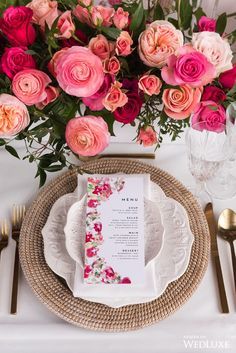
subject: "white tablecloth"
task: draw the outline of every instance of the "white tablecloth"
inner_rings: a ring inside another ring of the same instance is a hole
[[[236,301],[231,264],[230,251],[228,244],[219,239],[219,247],[229,304],[231,313],[224,315],[220,313],[218,293],[212,265],[210,264],[203,280],[197,290],[187,303],[177,312],[158,324],[138,331],[125,333],[104,333],[94,332],[75,327],[63,321],[50,312],[34,295],[25,280],[22,273],[20,277],[18,312],[16,316],[9,316],[10,279],[11,265],[12,258],[11,253],[13,249],[12,245],[2,253],[0,269],[0,353],[7,353],[21,352],[26,353],[47,353],[51,352],[64,353],[132,353],[173,352],[178,353],[199,351],[206,352],[236,352]],[[15,203],[25,203],[29,205],[38,194],[38,180],[34,180],[35,169],[33,165],[16,159],[7,154],[4,149],[0,149],[0,219],[10,215],[11,206]],[[193,179],[188,171],[186,154],[184,144],[163,144],[156,154],[156,160],[146,162],[160,167],[173,175],[187,185],[193,184]],[[236,208],[236,199],[225,201],[214,201],[216,214],[226,207]]]

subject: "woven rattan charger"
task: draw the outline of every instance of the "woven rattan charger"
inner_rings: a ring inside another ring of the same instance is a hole
[[[48,217],[51,208],[55,201],[64,194],[73,192],[77,185],[77,171],[70,171],[57,178],[45,188],[31,206],[28,211],[23,224],[20,239],[20,260],[24,274],[35,294],[50,310],[63,319],[78,326],[94,330],[107,331],[125,331],[137,329],[153,324],[167,317],[183,305],[191,296],[200,282],[205,272],[208,263],[210,242],[207,224],[202,210],[190,192],[179,182],[167,173],[155,167],[136,161],[117,159],[107,159],[89,162],[83,165],[84,169],[93,173],[107,174],[120,172],[127,173],[149,173],[152,181],[156,183],[163,189],[167,196],[175,199],[185,207],[189,217],[190,226],[195,238],[188,268],[182,277],[171,283],[160,297],[148,303],[131,305],[120,308],[111,308],[105,305],[94,303],[73,297],[70,291],[49,268],[45,261],[43,250],[43,240],[41,231]]]

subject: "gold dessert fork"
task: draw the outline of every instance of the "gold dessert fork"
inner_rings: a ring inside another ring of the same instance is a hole
[[[0,257],[1,255],[1,251],[8,246],[9,232],[9,228],[8,224],[6,220],[4,220],[1,224],[1,228],[0,233],[1,237],[0,238]]]
[[[16,314],[17,310],[17,304],[18,284],[19,262],[19,250],[18,248],[20,231],[24,216],[26,211],[25,206],[17,205],[19,206],[15,205],[13,206],[12,215],[12,235],[13,241],[14,239],[16,243],[15,258],[14,266],[13,281],[12,291],[11,306],[11,314]]]

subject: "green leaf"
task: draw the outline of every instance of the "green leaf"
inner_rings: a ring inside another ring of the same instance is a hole
[[[216,24],[216,32],[220,34],[221,36],[224,32],[226,27],[227,21],[227,17],[226,13],[222,13],[218,18]]]
[[[136,10],[132,16],[130,27],[130,30],[133,31],[134,31],[140,27],[143,21],[144,17],[144,12],[143,3],[141,0]]]
[[[39,187],[41,188],[45,183],[47,178],[47,174],[46,173],[43,169],[39,168],[37,174],[35,175],[40,177]]]
[[[55,165],[44,168],[46,171],[50,172],[54,172],[62,170],[64,167],[65,166],[61,164],[59,165]]]
[[[227,94],[227,96],[232,97],[236,92],[236,83],[230,90]]]
[[[12,146],[6,145],[5,144],[5,149],[13,156],[19,159],[20,159],[20,158],[17,152]]]
[[[154,10],[153,21],[158,20],[164,20],[165,18],[164,12],[160,4],[158,3],[160,2],[157,2],[155,7]]]
[[[177,29],[179,28],[179,24],[177,20],[173,18],[168,18],[168,21],[174,25]]]
[[[6,144],[6,141],[4,139],[0,138],[0,146],[2,146]]]
[[[176,1],[176,6],[177,12],[179,19],[179,24],[182,29],[186,30],[191,26],[192,16],[193,10],[191,5],[189,1],[183,0],[180,0]]]
[[[121,32],[122,31],[116,28],[105,27],[101,26],[100,28],[102,32],[112,39],[117,39],[119,36]]]
[[[194,13],[194,15],[198,23],[199,19],[203,16],[206,16],[206,14],[200,6]]]

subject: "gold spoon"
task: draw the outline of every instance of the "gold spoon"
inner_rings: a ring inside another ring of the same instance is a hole
[[[236,291],[236,260],[234,246],[234,240],[236,240],[236,214],[233,210],[229,209],[225,209],[220,215],[218,221],[218,228],[219,234],[224,240],[228,241],[230,245],[233,270],[234,277],[235,289]]]

